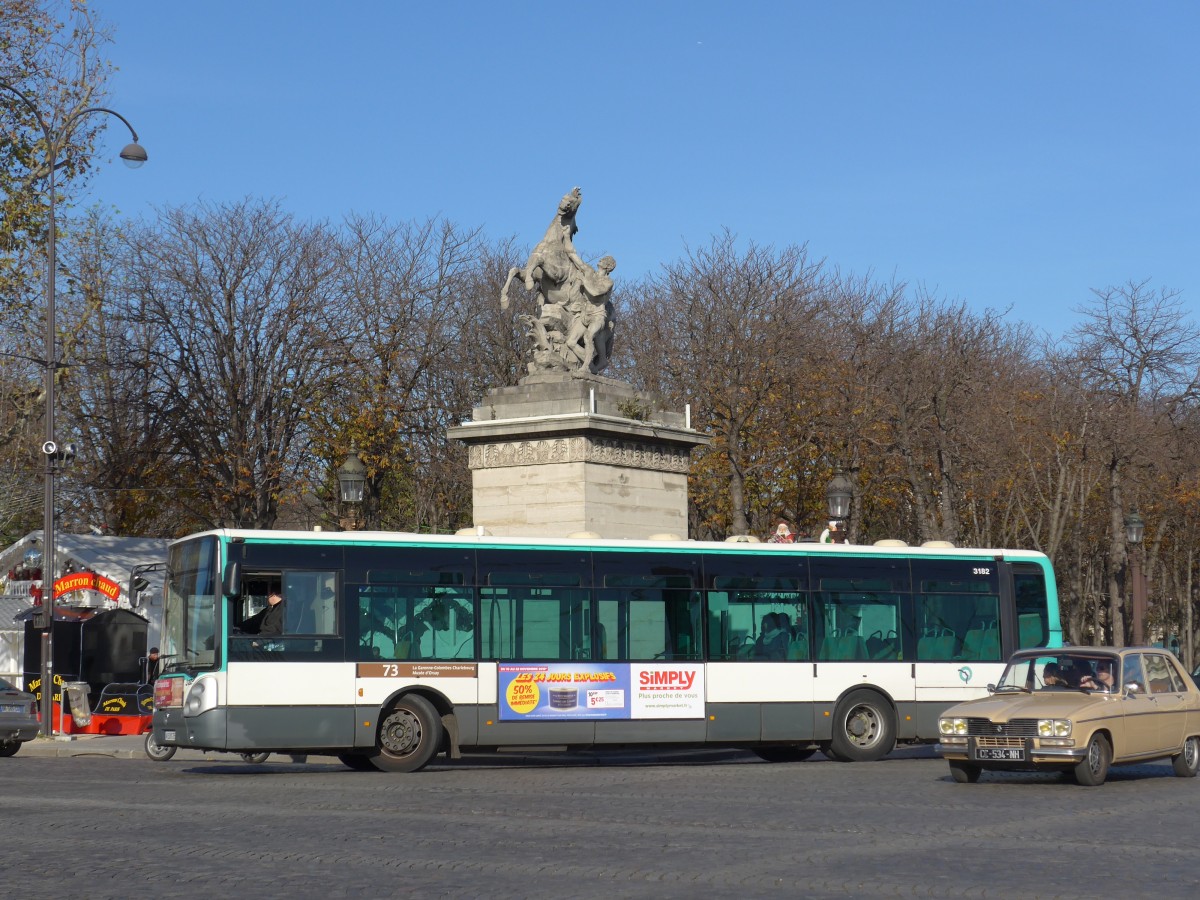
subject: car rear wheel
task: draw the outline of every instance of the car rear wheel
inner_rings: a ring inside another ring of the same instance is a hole
[[[1098,786],[1105,783],[1112,757],[1112,749],[1107,739],[1103,735],[1097,734],[1092,737],[1088,744],[1086,756],[1073,768],[1073,773],[1078,784],[1086,786]]]
[[[1190,736],[1185,740],[1182,752],[1172,758],[1172,763],[1175,774],[1180,777],[1190,778],[1195,777],[1200,769],[1200,737]]]
[[[0,743],[0,758],[6,757],[10,757],[16,754],[21,746],[21,742],[16,740]]]
[[[980,778],[982,770],[980,766],[956,760],[948,760],[949,769],[955,782],[960,783],[969,783],[973,784],[978,782]]]

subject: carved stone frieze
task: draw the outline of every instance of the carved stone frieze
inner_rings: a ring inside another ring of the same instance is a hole
[[[688,473],[691,456],[688,449],[629,440],[580,436],[571,437],[474,444],[469,447],[469,465],[472,470],[571,462],[587,462],[665,472]]]

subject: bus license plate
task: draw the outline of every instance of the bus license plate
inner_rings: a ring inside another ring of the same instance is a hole
[[[173,730],[164,730],[164,740],[168,742],[175,741],[176,739],[176,732]]]
[[[983,760],[1012,761],[1025,761],[1025,752],[1023,748],[976,748],[976,759]]]

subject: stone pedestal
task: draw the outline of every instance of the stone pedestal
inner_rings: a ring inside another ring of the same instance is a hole
[[[653,397],[614,379],[576,373],[569,375],[536,374],[527,377],[519,386],[493,389],[474,411],[470,422],[449,429],[449,436],[467,443],[473,480],[474,523],[499,536],[561,537],[590,531],[604,538],[645,538],[665,532],[687,537],[687,479],[691,448],[711,441],[688,426],[683,413],[664,411]]]

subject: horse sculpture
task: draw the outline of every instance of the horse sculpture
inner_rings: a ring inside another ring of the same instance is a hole
[[[609,274],[616,265],[610,256],[604,258],[599,272],[583,261],[574,250],[573,237],[577,232],[576,217],[581,201],[581,190],[577,187],[561,199],[554,218],[523,268],[511,268],[501,293],[501,308],[508,309],[510,288],[514,280],[519,278],[527,291],[535,295],[535,314],[519,316],[531,342],[530,373],[583,371],[596,374],[608,365],[612,345],[611,292],[613,284]]]
[[[562,198],[554,217],[541,241],[535,246],[524,268],[511,268],[501,294],[501,308],[507,310],[509,303],[509,291],[514,278],[520,277],[527,291],[535,292],[539,309],[546,303],[566,303],[575,272],[582,263],[574,249],[572,240],[577,231],[576,216],[581,203],[581,190],[577,186]]]

